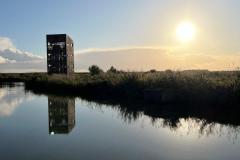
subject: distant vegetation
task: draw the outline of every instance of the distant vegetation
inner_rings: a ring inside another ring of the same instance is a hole
[[[89,73],[93,76],[94,75],[98,75],[104,72],[102,71],[104,70],[100,69],[97,65],[93,65],[89,67]]]
[[[238,103],[240,96],[240,71],[219,71],[211,72],[206,70],[172,71],[171,70],[163,71],[150,70],[149,72],[130,72],[118,71],[116,68],[112,67],[106,72],[94,65],[89,68],[89,73],[76,73],[71,77],[63,75],[48,75],[44,73],[0,74],[0,82],[24,82],[27,89],[37,92],[58,93],[94,97],[100,99],[109,99],[107,98],[121,99],[139,101],[144,101],[146,94],[154,95],[157,94],[164,93],[164,99],[171,99],[175,102],[197,102],[202,103],[206,102],[217,103]]]

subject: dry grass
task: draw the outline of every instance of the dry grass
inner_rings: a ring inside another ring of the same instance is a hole
[[[48,75],[45,73],[12,74],[0,74],[0,81],[18,81],[25,82],[26,86],[32,89],[39,90],[43,90],[51,92],[55,91],[58,92],[80,94],[88,94],[93,96],[118,97],[137,99],[142,99],[143,97],[144,90],[149,89],[174,89],[180,91],[188,96],[193,97],[187,99],[212,99],[217,98],[220,96],[225,99],[238,98],[240,89],[240,71],[222,71],[218,72],[200,71],[172,71],[168,70],[163,72],[134,72],[104,73],[96,75],[91,75],[87,73],[77,73],[70,77],[63,75]]]

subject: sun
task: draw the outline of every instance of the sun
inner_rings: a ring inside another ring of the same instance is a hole
[[[192,41],[195,37],[196,31],[196,29],[194,25],[189,21],[183,21],[185,22],[181,22],[177,27],[176,32],[176,36],[179,41],[184,43]]]

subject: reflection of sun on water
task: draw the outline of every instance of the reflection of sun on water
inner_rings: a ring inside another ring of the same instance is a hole
[[[188,21],[183,21],[185,22],[181,22],[177,27],[176,31],[176,35],[178,40],[185,43],[185,42],[189,42],[193,40],[195,36],[196,32],[196,28],[195,27],[192,23]]]

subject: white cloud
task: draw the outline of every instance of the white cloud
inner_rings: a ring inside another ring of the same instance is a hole
[[[133,46],[129,47],[125,47],[109,48],[91,48],[79,50],[74,51],[78,54],[84,54],[98,52],[108,52],[123,51],[133,50],[136,49],[136,50],[141,49],[159,50],[168,50],[171,48],[169,47],[162,47],[146,46]]]
[[[44,59],[40,56],[35,55],[29,52],[23,51],[20,50],[16,48],[10,39],[5,37],[0,37],[0,54],[1,60],[0,58],[0,63],[9,63],[26,62],[30,61],[31,62],[36,61],[40,61]]]
[[[23,51],[19,49],[17,49],[10,39],[6,37],[0,37],[0,72],[29,72],[42,71],[46,71],[45,62],[44,58],[40,56],[35,55],[29,52]]]
[[[10,39],[6,37],[0,37],[0,51],[3,50],[11,48],[15,49],[15,47]]]
[[[9,63],[15,63],[15,61],[12,61],[2,57],[1,55],[0,57],[0,64]]]
[[[10,49],[7,49],[0,51],[0,56],[10,61],[15,62],[13,61],[18,62],[28,62],[39,61],[43,60],[43,57],[42,57],[35,55],[31,54],[33,53],[26,52],[16,49],[8,48]]]

